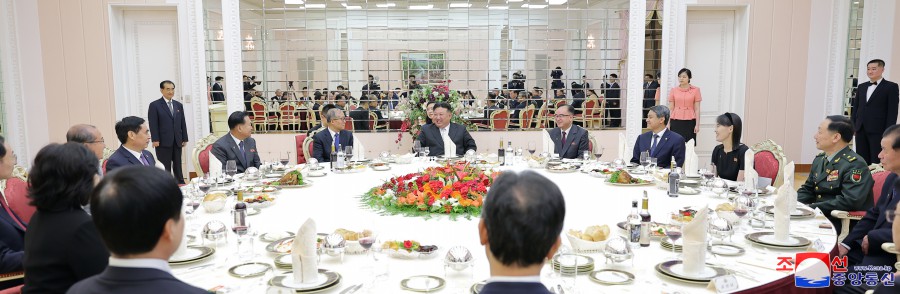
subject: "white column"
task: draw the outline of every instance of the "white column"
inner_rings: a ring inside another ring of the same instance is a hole
[[[900,61],[896,60],[892,60],[893,50],[900,50],[900,48],[892,48],[895,31],[893,22],[895,17],[894,12],[897,4],[895,0],[865,0],[864,5],[861,47],[858,77],[860,83],[868,80],[866,73],[867,61],[874,59],[881,59],[885,61],[887,65]],[[887,79],[894,80],[898,79],[892,76],[890,70],[891,66],[886,66],[883,76]]]
[[[685,44],[686,22],[686,3],[682,0],[665,0],[663,10],[662,55],[662,64],[660,81],[660,105],[667,105],[668,91],[678,83],[676,77],[678,70],[684,66],[685,54],[684,55]]]
[[[222,17],[224,37],[224,44],[225,80],[226,82],[225,89],[227,108],[229,114],[235,111],[244,111],[242,69],[241,48],[242,40],[240,34],[240,21],[239,0],[222,0]]]
[[[642,85],[644,62],[645,34],[646,0],[630,0],[628,36],[628,56],[627,65],[628,73],[626,84],[626,118],[625,122],[626,130],[626,135],[629,142],[634,142],[637,138],[641,131],[643,90]]]

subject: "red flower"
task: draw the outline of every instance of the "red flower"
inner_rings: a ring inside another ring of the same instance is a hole
[[[412,246],[412,242],[409,240],[405,240],[403,243],[404,248],[409,249],[411,249]]]

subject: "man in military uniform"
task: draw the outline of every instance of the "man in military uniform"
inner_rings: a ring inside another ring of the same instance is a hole
[[[853,125],[849,118],[842,116],[829,116],[819,125],[818,130],[814,137],[817,149],[822,150],[813,161],[807,181],[798,189],[798,201],[809,205],[813,208],[819,208],[832,223],[837,231],[841,231],[841,220],[831,217],[831,210],[855,211],[866,210],[873,206],[873,199],[872,188],[874,183],[866,162],[847,146],[853,137]]]

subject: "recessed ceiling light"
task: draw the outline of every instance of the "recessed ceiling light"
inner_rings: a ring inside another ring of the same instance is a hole
[[[559,5],[564,4],[568,1],[566,0],[549,0],[549,4],[552,5]]]
[[[304,1],[302,0],[285,0],[285,4],[292,5],[300,5],[304,4]]]
[[[411,5],[410,4],[409,9],[414,10],[425,10],[432,9],[433,7],[432,3],[427,5]]]
[[[345,3],[341,3],[342,6],[349,10],[357,9],[361,9],[363,7],[356,5],[351,5],[349,6]]]
[[[526,3],[521,6],[523,8],[536,9],[540,9],[545,8],[549,5],[544,5],[530,4],[530,5]]]
[[[452,8],[467,8],[472,6],[472,4],[470,3],[450,3],[449,7]]]
[[[495,10],[505,10],[509,8],[508,6],[488,6],[488,9]]]
[[[510,3],[515,2],[522,2],[525,0],[508,0],[506,1]]]
[[[380,3],[375,5],[380,8],[385,8],[394,7],[397,5],[394,3]]]
[[[307,4],[306,3],[305,8],[314,8],[312,9],[321,8],[326,8],[326,4]]]

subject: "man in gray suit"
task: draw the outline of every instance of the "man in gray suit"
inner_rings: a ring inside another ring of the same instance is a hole
[[[450,104],[443,102],[434,103],[432,119],[433,123],[422,126],[418,139],[421,143],[421,146],[429,148],[429,155],[434,156],[440,156],[446,154],[450,156],[459,156],[464,155],[467,150],[477,151],[477,147],[474,140],[463,125],[451,123],[452,110]]]
[[[559,154],[560,158],[575,159],[582,155],[584,151],[590,151],[589,146],[589,140],[588,131],[576,125],[573,125],[573,117],[575,110],[573,106],[569,105],[562,105],[555,111],[555,120],[557,127],[548,131],[551,139],[554,143],[554,154]]]
[[[224,168],[228,160],[235,160],[237,169],[237,173],[243,173],[248,167],[254,167],[258,168],[261,164],[257,149],[255,140],[250,137],[253,130],[250,120],[246,112],[240,111],[236,111],[229,116],[228,121],[230,132],[216,141],[213,145],[211,152],[222,164]]]

